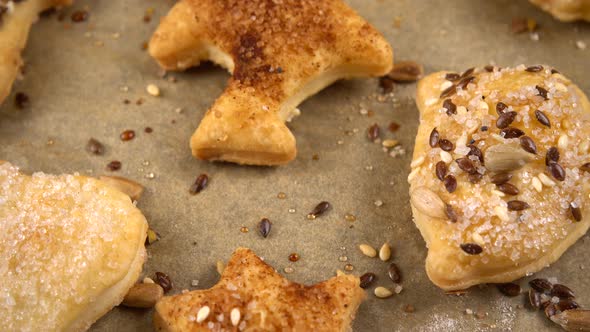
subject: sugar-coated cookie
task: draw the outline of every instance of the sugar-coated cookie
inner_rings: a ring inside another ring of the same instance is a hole
[[[420,121],[409,179],[411,203],[415,221],[428,245],[426,268],[430,280],[445,290],[464,289],[476,284],[509,282],[544,268],[558,259],[568,247],[585,234],[590,224],[590,103],[582,91],[566,77],[549,67],[537,65],[528,67],[471,69],[461,74],[445,72],[434,73],[420,81],[417,94],[417,103],[420,110]]]
[[[127,195],[96,179],[74,175],[55,176],[39,173],[24,176],[14,165],[0,162],[0,272],[3,280],[0,286],[0,331],[83,331],[99,318],[121,302],[123,298],[139,277],[146,255],[144,244],[147,230],[147,221]]]

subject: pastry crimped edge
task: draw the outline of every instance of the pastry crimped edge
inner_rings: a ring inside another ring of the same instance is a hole
[[[486,283],[503,283],[510,282],[538,271],[548,266],[558,260],[564,252],[580,238],[585,235],[590,226],[590,211],[587,207],[583,212],[583,218],[573,226],[566,237],[560,241],[553,243],[550,251],[522,266],[517,265],[507,270],[496,273],[479,275],[475,272],[468,278],[461,280],[452,280],[434,272],[432,267],[440,256],[444,259],[444,255],[440,255],[441,249],[447,248],[447,244],[437,238],[437,231],[427,227],[431,223],[440,223],[446,220],[429,216],[418,209],[412,202],[411,207],[415,223],[427,244],[428,250],[426,261],[426,271],[428,276],[433,283],[445,291],[463,290],[475,285]],[[418,129],[413,157],[413,161],[424,155],[429,147],[429,134],[432,129],[422,125],[422,120],[435,112],[440,107],[432,105],[426,105],[434,99],[439,99],[440,92],[438,88],[443,81],[439,78],[449,72],[438,72],[427,76],[418,83],[416,101],[420,114],[421,125]],[[571,81],[567,80],[579,98],[583,109],[586,114],[590,114],[590,103],[584,93]],[[410,197],[416,188],[410,180]],[[585,184],[584,189],[588,193],[590,184]],[[444,98],[434,104],[439,105]]]
[[[101,290],[100,293],[84,304],[77,304],[67,312],[63,312],[58,322],[51,322],[57,324],[57,328],[62,331],[85,331],[96,321],[122,302],[124,297],[140,276],[144,263],[147,257],[146,250],[144,245],[148,226],[144,216],[134,205],[129,196],[110,185],[97,179],[78,175],[72,176],[82,185],[90,183],[98,190],[105,190],[108,198],[125,204],[128,208],[127,220],[130,220],[124,232],[129,232],[130,238],[136,243],[136,247],[124,247],[117,256],[118,261],[127,262],[125,268],[120,268],[116,272],[108,271],[110,279],[119,279],[115,283]],[[20,173],[20,177],[30,177],[32,176]],[[0,165],[6,164],[5,160],[0,160]],[[89,294],[84,297],[88,299],[93,294]],[[125,253],[135,253],[131,256]],[[122,259],[121,255],[126,255]]]
[[[37,20],[40,12],[49,8],[54,7],[70,5],[74,0],[27,0],[15,5],[15,9],[13,13],[5,13],[0,28],[0,105],[10,93],[13,84],[18,75],[23,62],[21,58],[21,53],[25,47],[32,24]]]

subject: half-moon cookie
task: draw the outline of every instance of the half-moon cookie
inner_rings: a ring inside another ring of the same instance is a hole
[[[240,248],[235,251],[217,284],[208,290],[199,290],[162,298],[157,304],[155,310],[154,323],[157,331],[322,331],[348,331],[356,311],[365,296],[358,277],[347,275],[335,277],[312,286],[306,286],[288,281],[248,249]]]
[[[538,6],[544,10],[552,14],[553,16],[562,21],[568,21],[583,20],[590,21],[590,0],[530,0],[530,2]]]
[[[9,94],[11,87],[22,65],[21,52],[25,47],[29,32],[32,25],[38,18],[39,13],[49,8],[53,7],[71,4],[72,0],[0,0],[0,105]]]
[[[552,68],[538,65],[527,67],[522,65],[515,68],[502,68],[487,66],[483,69],[470,69],[463,73],[439,72],[425,78],[418,84],[417,101],[420,112],[420,123],[409,177],[411,202],[414,219],[428,246],[426,270],[430,279],[438,286],[446,290],[464,289],[476,284],[509,282],[544,268],[555,261],[586,232],[590,224],[590,103],[582,91],[568,79]]]
[[[285,124],[300,112],[297,107],[302,101],[339,79],[383,75],[391,71],[393,59],[392,49],[379,32],[340,0],[285,0],[281,1],[263,0],[180,0],[163,19],[149,44],[149,52],[165,70],[184,70],[206,60],[210,60],[228,69],[232,74],[226,89],[207,112],[193,136],[190,143],[194,157],[207,160],[220,160],[251,165],[276,165],[288,163],[297,156],[295,138]]]
[[[0,161],[0,273],[2,280],[0,287],[0,331],[84,331],[99,318],[121,302],[127,292],[139,277],[146,255],[144,244],[147,230],[147,221],[127,195],[96,179],[74,175],[55,176],[37,173],[30,176],[20,173],[17,167]]]

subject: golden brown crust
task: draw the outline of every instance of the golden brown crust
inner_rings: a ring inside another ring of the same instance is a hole
[[[0,20],[0,105],[9,94],[12,85],[17,76],[22,64],[21,53],[25,46],[31,25],[36,21],[40,12],[51,7],[66,5],[71,4],[72,0],[28,0],[11,4],[10,9],[3,14]]]
[[[553,16],[562,21],[568,21],[583,20],[590,21],[590,0],[530,0],[530,2],[538,6],[547,12],[551,13]]]
[[[235,251],[226,268],[218,284],[207,290],[200,290],[163,298],[157,304],[153,321],[157,331],[205,331],[222,329],[230,331],[346,331],[349,327],[357,308],[365,296],[364,292],[359,286],[359,278],[352,276],[339,276],[312,286],[306,286],[291,282],[281,276],[271,267],[266,264],[249,249],[240,248]],[[206,305],[210,311],[206,318],[197,323],[199,311]],[[232,324],[232,311],[239,311],[239,319]]]
[[[508,282],[537,271],[557,260],[566,249],[585,233],[590,225],[590,174],[581,170],[583,164],[590,162],[590,104],[584,94],[568,79],[548,68],[518,66],[489,72],[478,68],[471,76],[475,79],[464,88],[441,98],[442,90],[458,85],[445,79],[446,72],[435,73],[420,81],[417,93],[417,102],[421,115],[409,180],[414,218],[429,248],[426,269],[431,281],[445,290],[464,289],[476,284]],[[505,139],[497,126],[498,114],[495,107],[501,102],[507,106],[504,112],[516,112],[514,120],[508,127],[522,130],[536,145],[537,154],[527,153],[521,146],[521,138]],[[558,163],[565,171],[565,180],[558,180],[544,160],[550,147],[557,147],[561,155]],[[457,189],[451,193],[436,175],[436,166],[440,161],[446,165],[447,172],[457,179]],[[453,149],[446,154],[439,146],[431,147],[429,138],[435,127],[441,137],[454,143]],[[506,172],[513,176],[508,183],[516,186],[517,193],[491,183],[493,175]],[[470,175],[457,164],[456,159],[469,158],[476,169],[476,174]],[[494,171],[502,158],[519,161],[508,171]],[[468,254],[460,245],[477,244],[483,251],[479,254]],[[531,207],[518,212],[507,202],[516,200],[525,202]],[[571,212],[570,203],[580,208],[583,216],[580,222],[575,221]],[[543,112],[550,120],[550,127],[537,120],[536,110]],[[446,208],[447,203],[456,215],[457,222],[453,223],[449,214],[436,206]],[[484,164],[469,146],[470,140],[482,152]],[[457,107],[447,114],[449,108],[442,106],[447,98]]]
[[[45,330],[68,331],[82,331],[120,302],[139,276],[146,256],[144,245],[147,228],[146,219],[126,195],[93,178],[69,175],[55,176],[37,173],[30,176],[19,173],[17,168],[8,163],[0,163],[0,270],[4,280],[0,287],[0,331],[36,331]]]
[[[191,140],[192,153],[201,159],[229,161],[246,164],[269,165],[285,164],[296,156],[295,138],[284,124],[299,103],[339,78],[383,75],[391,69],[393,58],[391,47],[377,31],[340,0],[317,1],[309,0],[289,0],[278,2],[270,0],[237,0],[209,1],[183,0],[176,4],[163,20],[150,41],[150,54],[167,70],[182,70],[197,65],[204,60],[211,60],[225,67],[233,74],[225,91],[207,113]]]

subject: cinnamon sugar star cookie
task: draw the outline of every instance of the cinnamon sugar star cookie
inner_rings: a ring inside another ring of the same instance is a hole
[[[144,245],[147,229],[147,221],[127,195],[113,188],[113,181],[108,185],[96,179],[74,175],[55,176],[37,173],[30,176],[22,174],[11,164],[0,161],[0,273],[3,279],[0,288],[0,331],[84,331],[99,318],[121,302],[124,296],[138,278],[146,257]]]
[[[291,282],[281,276],[271,267],[266,264],[249,249],[239,248],[234,253],[223,273],[220,282],[210,289],[194,291],[164,298],[157,303],[154,321],[157,331],[258,331],[348,331],[355,312],[365,295],[359,284],[359,278],[349,275],[336,277],[312,286],[305,286]]]
[[[446,290],[464,289],[476,284],[509,282],[544,268],[558,259],[569,246],[586,233],[590,224],[590,103],[581,90],[568,79],[549,67],[537,65],[531,67],[471,69],[462,74],[439,72],[424,78],[418,85],[417,102],[420,112],[420,121],[409,179],[412,210],[416,224],[426,241],[428,248],[426,270],[433,283]]]
[[[40,12],[52,7],[71,4],[72,0],[0,0],[0,105],[8,95],[11,87],[19,72],[22,62],[20,55],[25,46],[30,28],[37,19]]]
[[[165,70],[184,70],[206,60],[210,60],[228,69],[233,74],[226,89],[205,115],[191,140],[192,154],[200,159],[229,161],[242,164],[265,165],[285,164],[296,157],[295,139],[285,124],[298,114],[297,104],[339,79],[383,75],[391,70],[393,58],[392,50],[385,39],[368,23],[340,0],[287,0],[281,1],[261,0],[180,0],[162,21],[150,41],[149,52]]]
[[[530,0],[530,2],[538,6],[544,10],[552,14],[553,16],[562,21],[568,21],[583,20],[590,21],[590,0]]]

